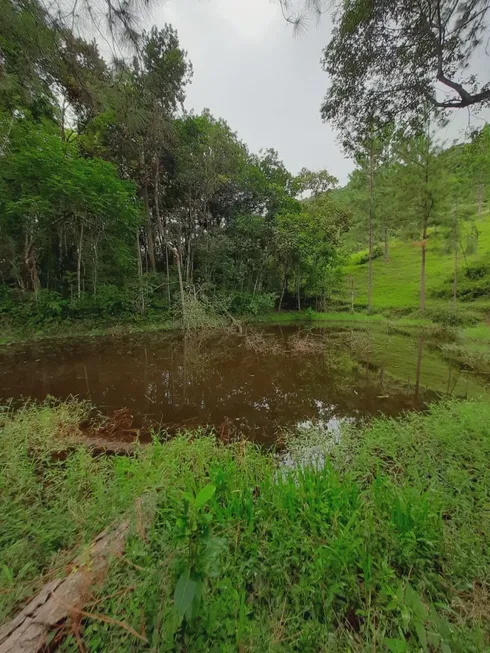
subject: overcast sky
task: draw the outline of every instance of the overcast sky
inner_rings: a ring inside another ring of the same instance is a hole
[[[182,47],[187,50],[194,69],[193,83],[188,87],[186,107],[198,112],[207,107],[217,117],[222,117],[247,145],[251,151],[257,152],[262,148],[274,147],[291,172],[296,173],[304,166],[314,170],[325,168],[344,184],[354,165],[343,154],[336,142],[336,134],[328,124],[321,123],[319,109],[329,82],[320,65],[322,49],[330,39],[331,22],[325,14],[318,25],[311,25],[306,33],[293,38],[292,27],[283,20],[278,2],[266,0],[167,0],[163,3],[158,2],[145,22],[145,28],[154,23],[161,27],[166,21],[177,29]],[[467,111],[457,111],[452,117],[451,126],[441,134],[446,141],[456,138],[468,124]],[[481,125],[481,120],[472,118],[474,126]],[[488,58],[481,66],[488,65]]]
[[[304,36],[293,38],[292,27],[283,20],[278,3],[267,0],[167,0],[153,9],[147,24],[155,23],[160,26],[169,21],[177,30],[182,47],[186,48],[194,69],[194,76],[187,93],[186,107],[198,112],[207,107],[217,117],[222,117],[247,145],[251,151],[272,147],[276,149],[290,171],[296,173],[304,166],[313,169],[326,169],[344,182],[353,166],[351,162],[345,159],[337,144],[334,131],[321,121],[319,110],[327,85],[327,77],[320,65],[322,50],[329,38],[331,24],[326,16],[318,26],[312,25]]]

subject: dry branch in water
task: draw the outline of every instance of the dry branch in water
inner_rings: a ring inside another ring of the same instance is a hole
[[[267,353],[270,354],[276,354],[284,350],[274,337],[267,337],[263,332],[252,332],[245,333],[244,338],[244,345],[246,349],[257,354]]]
[[[324,353],[326,345],[326,340],[324,336],[320,334],[298,332],[291,336],[288,342],[290,349],[293,353],[301,353],[305,354],[312,353]]]

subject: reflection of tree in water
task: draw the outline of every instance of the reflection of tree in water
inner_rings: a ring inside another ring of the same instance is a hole
[[[418,340],[417,357],[416,375],[415,392],[415,397],[419,397],[420,384],[420,380],[422,364],[423,348],[423,342],[424,344],[423,336],[419,336]]]
[[[228,424],[262,439],[272,438],[278,427],[286,427],[319,419],[327,423],[331,418],[360,417],[381,412],[394,415],[407,408],[420,406],[430,394],[421,390],[423,343],[421,339],[411,360],[416,366],[415,385],[394,381],[389,374],[390,366],[376,358],[365,334],[346,334],[351,346],[346,347],[337,333],[325,332],[324,347],[315,347],[312,333],[301,343],[296,328],[266,329],[261,340],[272,345],[268,351],[250,352],[242,335],[219,332],[183,337],[178,334],[157,334],[126,338],[72,342],[56,349],[44,345],[15,355],[4,366],[0,380],[8,380],[8,397],[15,393],[42,398],[48,393],[61,398],[71,394],[90,398],[107,413],[125,406],[141,420],[144,414],[169,427]]]

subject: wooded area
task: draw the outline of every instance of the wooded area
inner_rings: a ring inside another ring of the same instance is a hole
[[[420,247],[420,310],[425,310],[425,266],[427,237],[436,229],[455,256],[454,299],[457,295],[457,256],[478,250],[478,230],[474,225],[487,206],[490,177],[490,127],[468,131],[463,144],[442,143],[436,133],[446,110],[489,103],[487,85],[469,90],[448,77],[463,69],[482,42],[488,3],[480,1],[422,3],[418,8],[406,1],[370,3],[358,0],[349,8],[336,7],[334,35],[325,52],[324,65],[332,80],[321,115],[335,124],[346,152],[357,165],[344,189],[328,171],[290,173],[272,148],[252,153],[225,121],[206,111],[199,115],[185,109],[186,88],[192,79],[192,66],[171,25],[137,33],[127,5],[97,4],[99,22],[104,21],[114,43],[129,37],[132,55],[114,59],[103,58],[95,41],[86,41],[78,29],[76,6],[46,8],[37,0],[2,0],[0,28],[0,262],[2,315],[14,323],[41,325],[62,320],[176,316],[188,321],[196,306],[220,314],[257,314],[284,307],[325,309],[335,301],[347,254],[368,247],[368,312],[372,307],[372,261],[381,249],[388,260],[391,239],[409,239]],[[357,94],[351,89],[363,79],[378,83],[385,71],[383,62],[392,62],[399,76],[410,75],[402,91],[411,90],[413,102],[403,107],[391,86],[379,86],[385,99],[382,103],[365,81]],[[460,101],[440,99],[433,87],[436,80],[460,96]],[[302,17],[294,17],[288,3],[281,3],[285,18],[299,27]],[[408,38],[420,45],[406,62],[404,55]],[[399,22],[397,36],[387,42],[391,21]],[[321,3],[307,3],[307,11],[322,13]]]

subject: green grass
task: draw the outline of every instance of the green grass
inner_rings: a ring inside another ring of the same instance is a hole
[[[2,329],[0,337],[0,347],[16,343],[38,341],[49,339],[63,339],[77,337],[84,337],[107,336],[136,333],[151,333],[171,330],[179,328],[178,322],[167,320],[163,321],[159,320],[138,322],[134,323],[127,322],[104,324],[90,320],[83,320],[75,323],[70,321],[54,323],[53,325],[35,329],[31,327],[22,328],[4,323],[0,323]]]
[[[490,555],[488,540],[490,524],[490,410],[487,403],[455,401],[432,406],[427,414],[411,414],[400,420],[378,419],[361,432],[345,427],[338,445],[313,429],[306,438],[289,442],[293,466],[280,468],[276,457],[244,442],[224,447],[211,438],[185,433],[166,443],[157,442],[132,457],[91,457],[84,448],[75,448],[64,461],[54,454],[88,408],[83,404],[48,404],[3,414],[0,436],[1,581],[0,614],[5,621],[46,579],[63,572],[63,564],[102,528],[123,517],[142,493],[153,492],[157,511],[145,540],[134,532],[127,543],[124,558],[114,560],[104,584],[96,589],[84,610],[95,615],[82,620],[81,639],[89,651],[327,651],[484,651],[488,642]],[[195,617],[182,619],[173,605],[176,581],[191,558],[203,582],[203,595]],[[211,484],[216,490],[200,508],[193,507],[195,493]],[[67,634],[62,650],[79,650],[73,635]],[[310,466],[306,461],[311,450],[324,464]],[[139,640],[123,626],[129,626],[148,641]],[[213,543],[213,564],[207,564]]]
[[[374,315],[370,315],[363,313],[350,313],[338,311],[327,313],[307,310],[309,311],[288,311],[274,312],[248,319],[252,323],[266,323],[275,324],[301,322],[305,321],[320,322],[376,323],[387,323],[388,321],[386,317],[380,314]]]
[[[390,244],[389,261],[379,258],[373,260],[373,310],[389,309],[417,309],[419,305],[420,261],[420,247],[410,242],[395,241]],[[450,300],[431,299],[431,292],[441,289],[453,275],[454,264],[453,255],[447,252],[440,238],[432,232],[428,241],[426,265],[427,306],[435,308],[450,308]],[[350,301],[350,278],[354,279],[356,306],[367,306],[367,264],[360,265],[356,264],[359,254],[352,256],[345,270],[347,275],[343,295],[345,301]],[[480,232],[478,257],[474,254],[467,256],[468,264],[487,259],[490,255],[490,216],[487,216],[476,224]],[[460,305],[461,310],[470,309],[484,312],[490,310],[490,296],[488,298]],[[460,270],[464,271],[464,259],[460,256]]]

